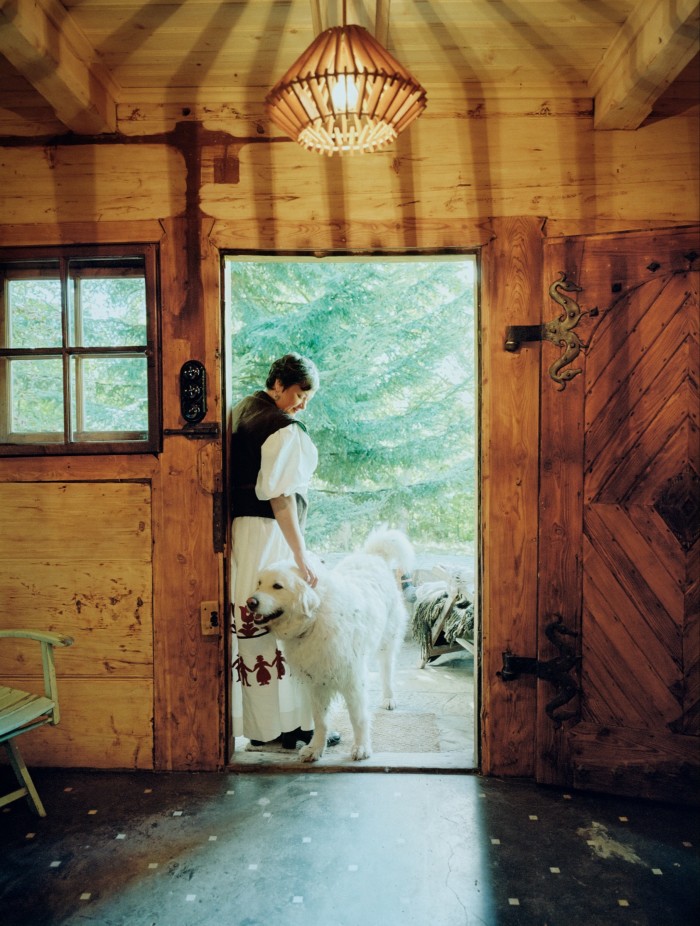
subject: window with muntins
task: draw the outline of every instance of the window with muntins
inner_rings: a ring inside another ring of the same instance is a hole
[[[157,288],[157,255],[155,246],[132,246],[0,251],[0,455],[150,452],[160,450],[160,409]]]

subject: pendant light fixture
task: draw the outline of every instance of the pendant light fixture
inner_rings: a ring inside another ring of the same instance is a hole
[[[277,126],[306,149],[327,155],[374,151],[394,141],[399,133],[422,113],[426,105],[426,92],[410,73],[365,29],[358,25],[346,25],[346,4],[343,0],[343,25],[322,31],[266,96],[267,114]]]

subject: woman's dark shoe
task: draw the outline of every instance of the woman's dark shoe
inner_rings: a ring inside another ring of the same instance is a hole
[[[295,750],[296,748],[297,740],[302,738],[302,732],[300,726],[293,731],[283,732],[281,738],[281,742],[284,749]]]
[[[313,730],[302,730],[298,728],[295,730],[282,734],[282,742],[283,748],[292,750],[296,749],[296,745],[298,741],[308,744],[313,736]],[[327,737],[327,746],[334,746],[340,743],[341,737],[337,731],[331,731]]]
[[[255,747],[260,747],[268,744],[269,743],[276,743],[280,741],[281,737],[278,737],[270,741],[263,741],[252,739],[250,740],[250,744]]]
[[[341,736],[339,732],[335,731],[328,732],[326,743],[327,747],[331,747],[339,744],[341,740]],[[309,731],[301,731],[301,734],[298,738],[303,740],[304,743],[308,744],[313,736],[313,730]]]

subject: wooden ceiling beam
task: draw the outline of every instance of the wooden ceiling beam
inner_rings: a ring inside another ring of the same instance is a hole
[[[116,132],[116,112],[117,88],[108,72],[98,62],[96,52],[79,29],[63,5],[55,0],[0,0],[0,52],[41,95],[53,109],[57,117],[68,129],[80,134],[101,134]]]
[[[594,113],[594,128],[602,130],[621,129],[636,130],[651,112],[656,100],[698,52],[699,0],[641,0],[617,34],[587,84],[595,102]]]

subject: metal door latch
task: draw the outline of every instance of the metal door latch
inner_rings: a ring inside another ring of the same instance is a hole
[[[546,636],[559,650],[560,655],[546,661],[531,657],[521,657],[509,652],[503,652],[503,669],[496,674],[505,682],[516,680],[521,675],[533,675],[554,685],[558,690],[557,695],[546,704],[545,711],[558,728],[563,721],[577,718],[579,710],[560,711],[556,710],[571,701],[581,690],[576,681],[569,673],[580,665],[581,659],[562,637],[577,637],[577,633],[568,629],[559,615],[555,615],[558,619],[550,623],[545,629]]]

